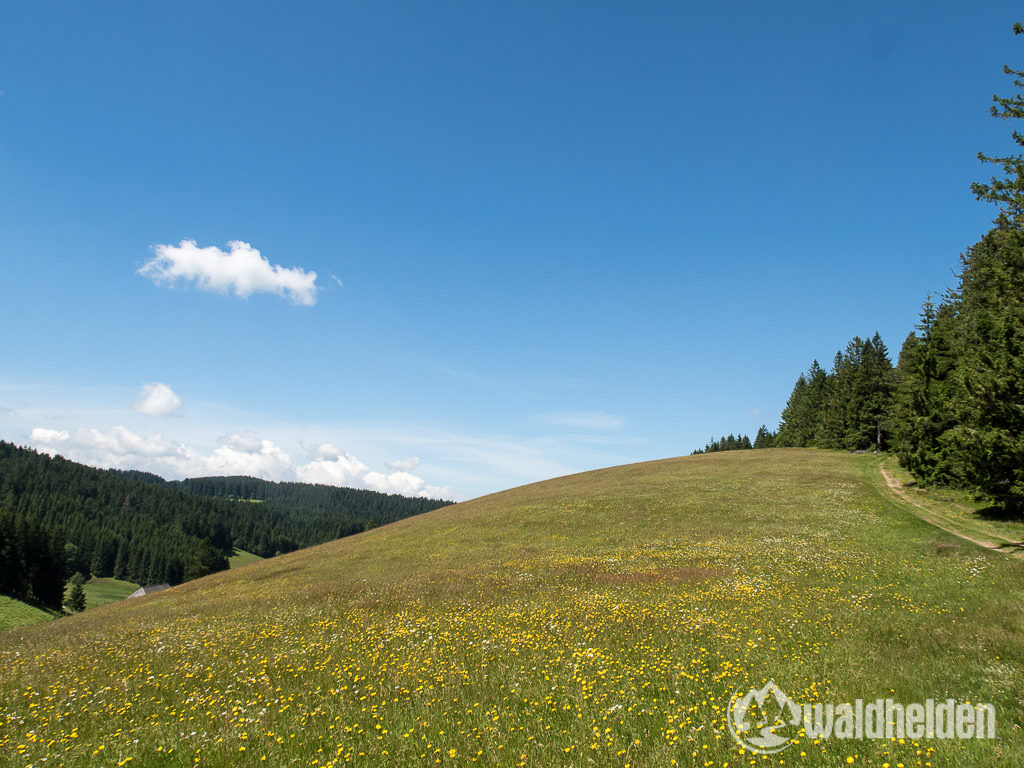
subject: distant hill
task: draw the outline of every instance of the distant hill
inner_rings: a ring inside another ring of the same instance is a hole
[[[265,558],[342,537],[446,505],[443,500],[415,499],[370,491],[274,483],[247,478],[203,478],[195,481],[169,482],[152,473],[118,470],[100,470],[0,441],[0,522],[7,520],[11,531],[20,531],[19,521],[31,521],[63,540],[68,575],[76,571],[95,577],[109,577],[145,584],[165,582],[173,584],[229,567],[227,559],[237,548]],[[264,504],[239,503],[239,499],[260,499]],[[18,546],[0,541],[0,548]]]
[[[163,484],[168,482],[165,478],[153,473],[137,470],[115,469],[110,469],[105,470],[116,476],[124,479],[157,484]]]

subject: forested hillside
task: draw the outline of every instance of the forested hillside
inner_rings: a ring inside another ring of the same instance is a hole
[[[250,477],[231,476],[188,479],[167,484],[199,496],[244,502],[260,502],[234,505],[231,532],[236,546],[264,557],[348,535],[444,506],[447,502],[358,489],[290,482],[273,482]]]
[[[146,473],[99,470],[0,441],[0,593],[59,608],[65,578],[76,572],[97,577],[112,577],[139,583],[176,583],[227,568],[227,557],[236,546],[266,557],[331,540],[445,505],[443,501],[291,483],[277,484],[246,478],[212,478],[177,483]]]

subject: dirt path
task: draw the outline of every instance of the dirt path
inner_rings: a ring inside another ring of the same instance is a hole
[[[947,514],[928,506],[908,493],[903,483],[892,475],[882,463],[879,468],[888,488],[898,497],[915,508],[915,514],[921,519],[948,533],[982,547],[1003,552],[1012,556],[1024,558],[1024,542],[1013,541],[993,532],[984,532],[985,538],[979,538],[976,530],[970,535],[963,530],[963,523]]]

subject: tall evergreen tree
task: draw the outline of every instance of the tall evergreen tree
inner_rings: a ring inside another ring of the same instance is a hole
[[[774,442],[774,437],[765,425],[761,425],[756,434],[752,447],[755,449],[759,449],[772,447]]]
[[[783,447],[797,447],[807,445],[806,441],[807,425],[805,415],[807,407],[808,384],[805,375],[801,372],[796,381],[787,403],[782,412],[782,420],[778,430],[776,444]]]
[[[868,447],[873,444],[876,450],[882,450],[884,446],[884,437],[890,428],[890,420],[895,379],[888,351],[877,331],[872,338],[863,344],[861,355],[861,363],[855,386],[857,398],[857,410],[855,415],[856,447]]]
[[[838,449],[854,449],[859,446],[851,445],[850,433],[855,409],[855,372],[860,364],[860,357],[863,341],[859,336],[855,336],[847,345],[844,351],[837,351],[829,376],[829,384],[821,419],[821,426],[816,443],[820,447]]]
[[[76,572],[70,582],[70,587],[66,604],[68,609],[72,612],[80,612],[86,609],[86,595],[84,589],[85,578],[80,572]]]
[[[807,373],[799,376],[789,400],[782,413],[782,422],[774,442],[776,445],[793,447],[818,445],[820,439],[822,415],[829,384],[827,375],[818,362],[814,359]]]
[[[953,400],[956,426],[944,434],[946,448],[959,458],[967,479],[1008,511],[1024,515],[1024,231],[1007,216],[1003,225],[989,232],[964,255],[960,286],[960,346],[955,378],[959,396]]]
[[[902,465],[923,483],[958,484],[964,481],[964,472],[958,457],[959,449],[946,435],[956,424],[955,402],[956,392],[954,375],[959,355],[957,334],[958,294],[950,292],[938,307],[929,300],[922,307],[920,322],[904,342],[900,354],[896,380],[893,420],[894,428],[894,449]]]

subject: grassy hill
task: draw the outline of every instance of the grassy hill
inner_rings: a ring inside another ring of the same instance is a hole
[[[495,494],[324,545],[190,582],[153,596],[105,606],[46,625],[0,635],[0,754],[14,755],[22,764],[133,765],[487,765],[518,766],[821,765],[930,766],[1015,764],[1024,752],[1019,696],[1024,684],[1024,561],[971,545],[925,523],[885,487],[876,458],[793,448],[711,454],[594,471]],[[798,702],[842,702],[889,697],[909,703],[931,698],[994,703],[998,713],[998,741],[814,741],[804,738],[777,756],[742,753],[725,726],[731,696],[771,680]]]
[[[8,596],[0,595],[0,632],[17,627],[30,625],[48,621],[54,618],[58,615],[56,611],[39,608],[25,603]]]
[[[254,563],[262,561],[264,558],[252,553],[234,547],[233,554],[228,559],[231,568],[237,568]]]
[[[84,586],[87,610],[124,599],[137,590],[141,585],[131,582],[110,578],[93,578],[88,580]]]

